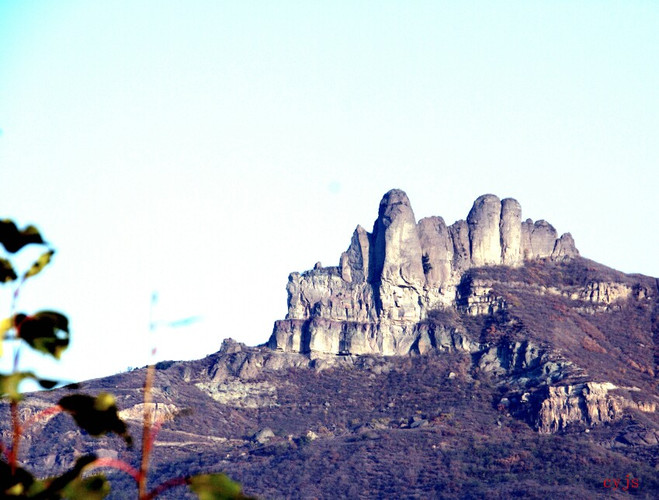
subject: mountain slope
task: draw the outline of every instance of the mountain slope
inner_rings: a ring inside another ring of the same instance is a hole
[[[570,498],[617,498],[632,494],[642,499],[659,497],[659,390],[659,291],[657,279],[640,275],[627,275],[580,257],[570,235],[559,237],[547,222],[522,222],[519,204],[487,195],[478,199],[467,220],[447,226],[434,217],[416,222],[406,196],[397,189],[385,195],[372,234],[358,228],[338,267],[322,267],[289,277],[289,316],[276,322],[269,343],[251,348],[227,339],[219,352],[197,361],[158,363],[153,396],[155,418],[162,423],[153,454],[151,484],[198,471],[223,471],[242,482],[247,493],[268,498],[546,498],[560,493]],[[123,458],[137,466],[145,369],[82,383],[79,392],[112,391],[138,445],[128,451],[119,437],[91,438],[80,432],[67,415],[54,415],[27,428],[20,459],[45,475],[65,470],[82,452],[95,451],[101,456]],[[57,401],[69,388],[30,394],[21,409],[25,419]],[[114,498],[129,498],[137,492],[131,477],[111,471]],[[8,407],[2,406],[2,442],[10,441]],[[167,498],[182,498],[183,490],[172,490]]]

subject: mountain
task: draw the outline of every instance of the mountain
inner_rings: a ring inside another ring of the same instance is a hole
[[[319,262],[313,270],[302,274],[291,273],[287,289],[289,297],[287,319],[275,323],[275,329],[268,345],[272,348],[287,351],[361,355],[365,354],[400,355],[430,348],[428,333],[420,337],[421,323],[436,310],[455,309],[476,296],[467,281],[471,269],[486,266],[520,267],[525,263],[539,260],[564,261],[579,255],[570,233],[558,237],[555,229],[545,221],[521,221],[521,207],[517,201],[509,198],[502,201],[494,195],[483,195],[476,200],[466,220],[461,220],[448,227],[440,216],[425,218],[417,223],[407,195],[403,191],[395,189],[385,194],[380,204],[378,217],[370,234],[360,226],[355,229],[348,250],[342,254],[339,267],[323,267]]]
[[[162,426],[155,442],[151,484],[198,471],[224,471],[243,484],[246,493],[266,498],[547,498],[560,493],[570,498],[659,498],[659,279],[641,275],[628,275],[581,257],[570,234],[559,236],[549,222],[522,220],[519,202],[490,195],[478,197],[466,219],[447,226],[440,216],[416,221],[408,197],[400,189],[385,193],[371,233],[358,226],[337,267],[315,266],[313,270],[288,276],[288,317],[276,321],[269,342],[253,348],[226,339],[220,351],[201,360],[158,362],[151,406]],[[145,368],[82,383],[77,392],[112,392],[138,446],[129,451],[120,437],[92,438],[80,431],[66,414],[38,418],[26,431],[21,447],[21,462],[47,476],[68,468],[81,453],[95,451],[99,456],[124,459],[137,466]],[[53,404],[71,388],[30,394],[20,409],[25,420]],[[113,486],[112,498],[133,498],[137,489],[129,476],[108,470]],[[2,406],[2,442],[11,441],[7,406]],[[185,491],[174,489],[165,498],[185,498]]]

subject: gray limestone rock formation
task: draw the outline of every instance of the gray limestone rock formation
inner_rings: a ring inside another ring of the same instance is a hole
[[[521,206],[517,200],[511,198],[507,198],[501,201],[500,233],[501,249],[501,263],[505,265],[516,266],[520,264],[522,260],[522,248],[521,243],[522,239],[521,220]]]
[[[369,268],[370,236],[364,228],[358,225],[353,234],[350,246],[347,251],[342,254],[340,262],[341,274],[342,278],[347,282],[362,283],[369,278]]]
[[[427,287],[432,288],[440,288],[442,284],[448,282],[450,279],[452,271],[454,254],[454,246],[450,232],[444,221],[441,217],[434,216],[421,219],[418,224],[418,231],[422,254],[422,265],[425,276],[425,282]]]
[[[502,207],[501,201],[496,196],[490,194],[481,196],[475,201],[471,210],[468,215],[467,220],[469,228],[471,259],[473,265],[477,267],[488,265],[495,265],[500,264],[502,259],[501,240],[500,227]]]
[[[554,227],[545,220],[541,220],[534,222],[528,218],[521,226],[522,234],[522,250],[525,260],[530,260],[547,257],[551,256],[557,240],[558,235]]]
[[[373,234],[374,243],[373,254],[373,271],[372,282],[376,284],[377,298],[380,308],[380,318],[417,321],[421,314],[418,298],[422,293],[425,282],[425,276],[423,271],[422,252],[415,218],[408,197],[403,191],[395,189],[385,194],[380,204],[379,213],[374,225]]]
[[[501,200],[493,194],[480,195],[466,218],[448,226],[441,217],[426,217],[417,223],[409,199],[403,191],[394,188],[383,196],[371,234],[359,225],[355,230],[347,250],[340,256],[338,267],[323,267],[318,263],[311,271],[290,274],[288,286],[288,313],[286,319],[277,321],[268,344],[271,348],[291,352],[314,352],[332,354],[406,354],[412,349],[425,349],[428,344],[419,325],[431,310],[454,306],[459,298],[458,287],[465,271],[475,267],[504,265],[520,267],[525,261],[545,258],[563,260],[579,255],[569,232],[559,238],[555,228],[545,221],[521,220],[521,205],[512,198]]]

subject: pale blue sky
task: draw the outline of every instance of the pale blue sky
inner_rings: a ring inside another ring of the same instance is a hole
[[[125,1],[0,1],[0,184],[3,189],[1,216],[37,225],[58,250],[53,265],[23,290],[20,309],[58,308],[71,318],[73,343],[60,366],[24,356],[23,367],[68,379],[95,377],[149,362],[150,345],[158,345],[158,358],[195,358],[216,351],[226,336],[252,344],[266,342],[274,320],[285,317],[287,273],[310,268],[316,261],[335,266],[357,223],[370,230],[382,195],[395,186],[408,192],[417,218],[440,214],[449,223],[466,216],[474,198],[487,192],[520,200],[525,217],[548,219],[560,232],[571,231],[583,255],[624,271],[659,276],[656,191],[659,186],[659,3],[648,1],[317,2]],[[194,326],[148,333],[149,299],[154,289],[161,295],[155,318],[163,320],[202,316]]]

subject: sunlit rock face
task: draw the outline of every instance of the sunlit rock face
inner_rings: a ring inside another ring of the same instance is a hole
[[[402,190],[392,190],[385,194],[380,204],[378,217],[374,224],[373,235],[374,239],[373,262],[377,297],[380,307],[379,318],[398,321],[418,321],[422,316],[419,298],[423,293],[425,282],[421,248],[416,221],[407,195]]]
[[[474,267],[503,265],[520,266],[524,261],[545,258],[565,260],[579,254],[569,233],[558,238],[555,228],[545,221],[522,221],[521,205],[511,197],[501,200],[491,193],[477,198],[467,217],[448,226],[441,216],[426,217],[417,222],[409,199],[403,190],[393,189],[385,194],[380,202],[378,214],[370,233],[360,226],[355,229],[347,250],[340,257],[338,267],[316,266],[313,270],[290,274],[288,285],[288,313],[286,319],[277,321],[268,345],[272,348],[290,352],[314,352],[336,354],[407,354],[419,342],[422,329],[419,325],[432,310],[456,306],[457,288],[465,272]]]
[[[371,236],[362,226],[357,226],[353,234],[350,245],[347,251],[342,254],[340,262],[341,277],[347,282],[358,283],[362,283],[368,280],[369,276],[370,251],[371,245]]]
[[[486,265],[496,265],[501,263],[502,259],[500,227],[501,215],[501,202],[496,196],[490,194],[481,196],[475,201],[471,210],[468,215],[467,220],[469,230],[471,257],[472,266],[478,267]]]
[[[611,389],[617,388],[609,383],[602,383],[588,382],[583,384],[553,387],[549,386],[538,392],[535,396],[540,409],[537,413],[535,425],[541,433],[551,433],[564,429],[569,425],[575,423],[585,423],[590,426],[614,421],[620,419],[622,407],[626,404],[625,400],[610,393]]]
[[[445,283],[449,282],[453,271],[454,249],[454,244],[450,230],[445,223],[442,217],[434,216],[421,219],[418,224],[418,231],[422,254],[422,265],[425,276],[425,283],[428,288],[439,288]]]
[[[561,260],[569,259],[578,254],[574,240],[570,233],[564,233],[555,243],[554,248],[551,255],[552,259]]]
[[[505,265],[516,266],[522,263],[522,253],[521,206],[517,200],[511,198],[507,198],[501,201],[500,231],[501,253],[501,263]]]

